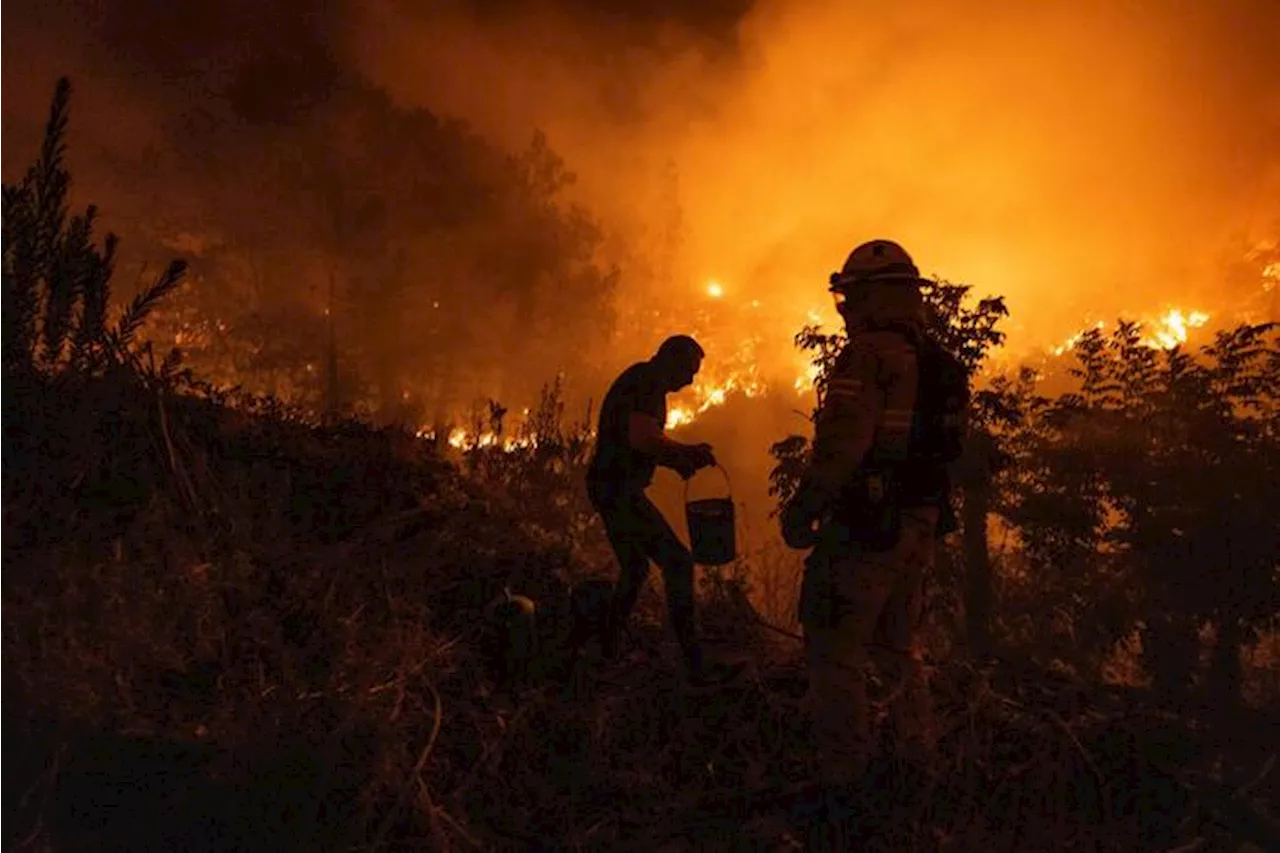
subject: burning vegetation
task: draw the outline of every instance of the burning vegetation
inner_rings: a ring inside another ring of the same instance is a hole
[[[673,679],[658,597],[646,594],[630,660],[615,668],[564,646],[579,614],[573,592],[614,572],[582,479],[593,441],[589,393],[643,334],[678,323],[711,353],[701,377],[670,409],[668,426],[711,436],[732,468],[733,442],[753,442],[760,490],[779,502],[791,492],[808,434],[741,429],[820,402],[841,337],[828,310],[703,277],[696,305],[676,315],[614,298],[628,268],[608,262],[605,228],[569,195],[570,171],[541,135],[515,155],[428,111],[402,109],[377,89],[345,82],[312,118],[336,130],[322,145],[311,128],[277,126],[269,146],[247,146],[215,121],[201,151],[228,180],[249,152],[270,210],[303,193],[314,216],[303,221],[252,216],[197,235],[157,223],[150,250],[184,254],[133,296],[117,285],[118,241],[95,242],[96,212],[74,215],[64,151],[69,87],[60,84],[36,165],[4,190],[4,663],[7,680],[5,845],[17,849],[217,849],[798,848],[814,819],[817,754],[799,711],[804,679],[794,613],[799,560],[777,542],[766,510],[737,562],[702,574],[699,592],[706,636],[752,658],[751,678],[710,695],[689,696]],[[1280,697],[1280,339],[1274,317],[1277,249],[1258,242],[1234,270],[1255,282],[1248,310],[1194,302],[1091,326],[1027,365],[1007,349],[1005,301],[938,278],[926,290],[937,336],[976,376],[970,445],[955,471],[960,532],[945,543],[923,617],[943,732],[931,762],[883,761],[857,825],[867,849],[1237,849],[1279,845],[1280,773],[1273,772]],[[486,606],[512,590],[538,607],[537,648],[514,691],[487,650]],[[323,286],[274,288],[291,276]]]

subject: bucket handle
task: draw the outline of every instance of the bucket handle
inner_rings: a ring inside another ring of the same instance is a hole
[[[717,464],[711,467],[713,467],[720,472],[724,479],[727,490],[726,497],[732,498],[732,483],[727,471],[723,466]],[[684,480],[684,503],[689,504],[689,487],[693,477]]]

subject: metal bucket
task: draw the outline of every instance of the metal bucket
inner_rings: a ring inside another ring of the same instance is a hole
[[[699,564],[715,566],[731,562],[736,556],[736,526],[735,509],[731,494],[723,497],[701,499],[690,501],[688,497],[689,481],[685,483],[686,517],[693,560]],[[730,485],[727,472],[717,466],[725,478],[727,489]]]

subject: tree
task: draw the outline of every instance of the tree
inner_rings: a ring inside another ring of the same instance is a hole
[[[563,198],[574,176],[540,133],[522,152],[510,155],[479,138],[461,123],[394,104],[384,93],[354,79],[337,87],[326,102],[301,119],[263,127],[248,141],[232,123],[215,123],[184,165],[194,174],[216,174],[220,180],[202,190],[207,202],[198,222],[172,226],[217,234],[216,247],[197,264],[207,284],[189,305],[182,323],[204,324],[200,338],[210,344],[192,363],[258,386],[303,389],[306,397],[323,398],[330,374],[337,372],[344,410],[357,404],[378,419],[421,423],[437,415],[455,414],[478,395],[531,400],[545,376],[588,366],[597,328],[608,331],[616,270],[605,270],[594,260],[600,232],[591,214]],[[248,269],[254,269],[254,285],[245,282]]]
[[[97,209],[90,205],[83,214],[69,216],[67,200],[71,179],[64,162],[71,85],[64,77],[57,82],[41,150],[36,161],[18,184],[3,186],[3,360],[7,377],[22,383],[39,375],[93,375],[119,364],[143,367],[133,343],[147,315],[180,284],[186,265],[176,260],[129,304],[115,324],[107,322],[117,238],[108,233],[101,249],[92,242]],[[177,367],[177,353],[172,351],[161,367],[167,372]]]
[[[1095,654],[1135,627],[1141,632],[1145,661],[1158,689],[1171,698],[1182,698],[1196,684],[1200,630],[1211,625],[1218,636],[1206,684],[1215,697],[1236,701],[1240,694],[1239,651],[1262,623],[1280,610],[1280,524],[1272,509],[1280,499],[1280,340],[1274,324],[1244,325],[1221,333],[1195,357],[1179,348],[1159,350],[1143,345],[1139,325],[1121,322],[1109,338],[1096,329],[1085,334],[1075,347],[1077,388],[1052,400],[1042,400],[1019,426],[1017,464],[1004,509],[1020,528],[1042,592],[1069,609],[1078,643]]]

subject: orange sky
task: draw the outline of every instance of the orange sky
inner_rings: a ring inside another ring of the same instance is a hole
[[[1184,3],[1000,3],[976,14],[972,3],[785,2],[761,2],[737,24],[732,51],[675,26],[642,48],[626,46],[626,32],[545,14],[510,15],[497,21],[446,11],[406,20],[391,2],[369,4],[352,29],[347,48],[358,65],[405,101],[433,104],[467,117],[491,135],[517,140],[540,125],[582,176],[580,191],[609,221],[655,221],[656,176],[667,159],[677,164],[686,232],[675,297],[697,299],[709,277],[724,282],[728,297],[764,301],[778,334],[789,337],[810,307],[825,307],[824,279],[855,243],[875,236],[897,239],[913,252],[922,270],[1008,296],[1013,315],[1008,326],[1014,346],[1058,340],[1090,319],[1175,305],[1216,308],[1222,260],[1274,231],[1280,212],[1280,55],[1274,48],[1280,5],[1228,1],[1197,12]]]

